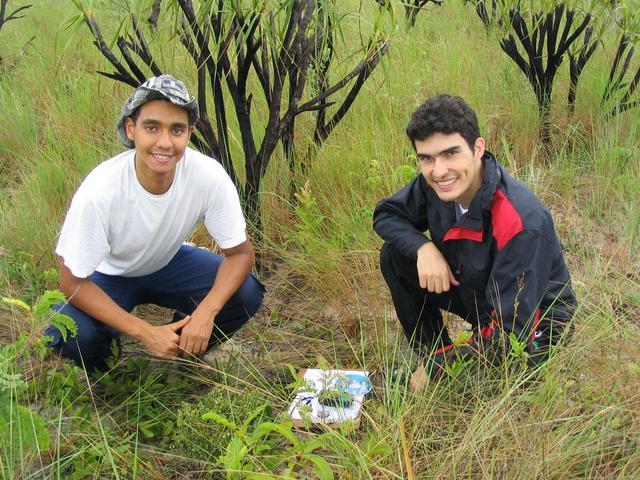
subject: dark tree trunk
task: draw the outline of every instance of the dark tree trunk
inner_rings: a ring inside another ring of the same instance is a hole
[[[591,14],[586,14],[580,23],[574,28],[574,11],[567,9],[564,4],[557,5],[553,11],[532,13],[522,12],[516,8],[511,8],[508,13],[508,26],[495,0],[488,4],[488,0],[481,0],[476,6],[476,11],[486,28],[490,29],[495,25],[510,31],[500,41],[501,48],[516,64],[526,77],[533,89],[537,101],[540,126],[539,137],[545,151],[547,160],[551,158],[552,142],[550,115],[554,80],[558,70],[570,46],[580,37],[591,21]],[[585,55],[582,59],[582,67],[588,59]],[[518,49],[518,42],[524,54]],[[580,72],[576,70],[578,77]]]
[[[321,55],[323,47],[333,48],[333,27],[328,9],[333,7],[331,0],[293,0],[282,10],[253,10],[221,0],[212,0],[197,11],[192,0],[154,0],[147,19],[148,29],[160,28],[163,10],[171,8],[177,12],[175,26],[178,39],[192,59],[198,80],[197,97],[201,114],[192,141],[200,150],[218,158],[238,188],[253,236],[261,236],[262,224],[259,196],[261,183],[274,152],[281,141],[291,170],[295,169],[295,121],[297,116],[307,112],[321,112],[313,140],[320,145],[346,114],[366,81],[388,49],[388,44],[380,39],[370,38],[362,61],[333,85],[326,81],[333,55],[329,56],[323,68],[325,81],[311,99],[303,102],[309,67],[314,56]],[[144,81],[150,71],[156,76],[163,71],[155,62],[136,17],[129,13],[130,24],[135,35],[121,34],[116,41],[120,55],[116,55],[104,40],[97,21],[89,11],[83,11],[85,21],[93,34],[96,46],[115,69],[113,73],[99,72],[105,76],[135,87]],[[232,99],[244,156],[246,179],[244,185],[239,184],[231,155],[230,140],[229,111],[224,101]],[[268,108],[268,114],[257,120],[261,128],[255,128],[256,118],[251,116],[252,97],[261,94]],[[333,105],[331,97],[345,88],[351,89],[327,122],[325,110]],[[253,76],[259,80],[259,90],[248,93],[247,82]],[[256,131],[263,132],[262,138],[256,138]],[[214,113],[210,115],[208,108],[211,102]]]

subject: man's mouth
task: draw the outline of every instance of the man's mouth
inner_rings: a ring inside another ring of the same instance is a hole
[[[167,163],[173,155],[154,153],[152,151],[151,155],[155,158],[154,159],[160,163]]]
[[[446,189],[455,183],[458,179],[457,175],[456,177],[449,177],[444,179],[438,180],[433,180],[439,188],[444,189]]]

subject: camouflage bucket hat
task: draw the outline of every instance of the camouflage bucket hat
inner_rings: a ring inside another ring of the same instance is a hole
[[[184,83],[170,75],[162,75],[157,77],[152,77],[147,80],[135,90],[133,94],[128,98],[124,105],[119,119],[117,123],[117,129],[118,135],[122,143],[128,148],[135,148],[134,142],[130,140],[127,136],[125,128],[125,119],[133,114],[137,108],[152,100],[165,99],[176,105],[186,109],[189,115],[189,123],[194,124],[198,116],[198,105],[195,97],[190,96]]]

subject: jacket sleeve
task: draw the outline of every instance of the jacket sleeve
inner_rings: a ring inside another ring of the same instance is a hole
[[[394,248],[409,258],[417,258],[417,250],[424,244],[430,240],[422,233],[428,229],[428,220],[427,215],[428,205],[426,193],[426,188],[422,175],[418,175],[414,180],[392,196],[381,200],[376,206],[373,217],[373,227],[380,237]]]
[[[495,310],[495,320],[507,332],[514,332],[521,341],[528,339],[536,326],[539,316],[538,308],[551,274],[553,254],[553,246],[544,235],[536,231],[523,231],[512,238],[496,255],[486,293],[486,298]]]

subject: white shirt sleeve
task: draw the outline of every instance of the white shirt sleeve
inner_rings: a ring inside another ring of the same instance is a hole
[[[64,259],[64,263],[71,271],[73,275],[79,278],[86,278],[93,274],[98,266],[107,255],[110,249],[107,239],[107,233],[108,227],[106,219],[102,217],[101,213],[90,197],[80,188],[74,197],[64,222],[55,252]]]
[[[221,168],[221,174],[218,187],[209,202],[205,215],[204,222],[208,232],[214,239],[220,248],[226,249],[234,247],[246,241],[246,225],[237,191],[228,175]]]

